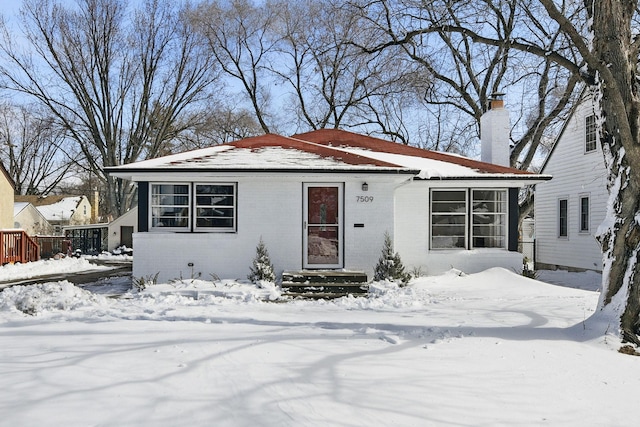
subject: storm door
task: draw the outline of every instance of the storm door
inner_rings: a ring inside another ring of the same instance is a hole
[[[342,184],[304,184],[304,215],[303,222],[304,230],[303,234],[304,268],[342,268],[342,199],[343,188]]]

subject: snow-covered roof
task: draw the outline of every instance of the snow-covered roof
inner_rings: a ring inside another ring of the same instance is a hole
[[[29,204],[28,202],[14,202],[14,209],[13,213],[14,217],[19,214],[22,210],[26,208]]]
[[[84,196],[57,196],[16,196],[16,202],[14,203],[14,216],[16,212],[15,206],[20,203],[33,204],[40,213],[44,216],[47,221],[64,221],[68,220],[77,208]]]
[[[297,171],[394,173],[411,174],[420,179],[505,178],[532,180],[542,180],[551,178],[520,170],[486,163],[460,156],[426,150],[336,129],[324,129],[288,137],[272,134],[249,138],[230,143],[115,167],[108,168],[108,172],[120,177],[131,179],[131,175],[150,172],[212,171],[291,172]]]

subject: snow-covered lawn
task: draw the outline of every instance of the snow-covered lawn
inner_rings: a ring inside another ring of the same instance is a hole
[[[0,296],[0,425],[5,426],[412,426],[442,425],[457,426],[535,426],[539,425],[614,426],[632,425],[640,382],[640,358],[618,354],[617,338],[603,333],[608,326],[592,319],[599,293],[530,280],[498,268],[477,274],[460,276],[456,270],[442,276],[416,279],[403,289],[387,283],[374,284],[369,296],[328,301],[277,300],[278,289],[224,281],[157,285],[123,299],[108,299],[62,282],[5,289]],[[593,281],[593,276],[575,275],[577,281]]]
[[[108,267],[94,265],[86,258],[67,257],[62,259],[50,259],[22,264],[8,264],[0,267],[0,282],[16,281],[54,274],[74,273],[107,269]]]

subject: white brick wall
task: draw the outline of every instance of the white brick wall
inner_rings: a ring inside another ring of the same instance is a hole
[[[296,270],[303,268],[303,183],[344,183],[344,269],[365,271],[370,279],[381,253],[385,231],[389,232],[394,240],[396,249],[409,269],[416,267],[428,274],[438,274],[455,267],[467,272],[476,272],[495,266],[521,268],[521,255],[503,250],[475,251],[428,251],[428,223],[429,183],[423,181],[407,183],[407,175],[382,175],[372,176],[319,174],[307,176],[239,177],[220,179],[225,182],[238,182],[237,233],[168,233],[150,232],[134,234],[135,255],[133,273],[134,277],[146,277],[160,272],[159,280],[164,281],[181,277],[190,278],[195,275],[209,280],[211,273],[226,279],[246,279],[261,235],[264,240],[278,276],[285,270]],[[368,191],[362,191],[362,184],[367,181]]]
[[[520,253],[499,249],[459,250],[429,250],[429,199],[430,185],[449,188],[460,183],[430,183],[423,181],[416,181],[400,187],[396,190],[395,209],[396,214],[395,235],[394,249],[399,252],[405,265],[410,271],[419,270],[422,274],[429,275],[441,274],[453,268],[459,269],[467,273],[475,273],[493,267],[502,267],[519,273],[522,269],[522,257]],[[505,182],[483,182],[476,185],[483,188],[490,187],[503,186]]]

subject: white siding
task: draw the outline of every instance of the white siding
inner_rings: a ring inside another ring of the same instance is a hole
[[[136,206],[119,217],[110,223],[108,227],[108,250],[112,251],[122,245],[121,238],[121,226],[128,226],[133,227],[133,231],[137,233],[138,208]]]
[[[595,152],[585,153],[585,117],[593,113],[591,101],[586,99],[570,119],[563,133],[560,137],[542,173],[553,175],[553,180],[536,185],[535,207],[536,262],[548,266],[567,268],[602,270],[602,258],[595,234],[605,215],[608,196],[606,188],[606,173],[601,148],[599,143]],[[568,199],[568,237],[558,237],[558,205],[561,198]],[[588,232],[580,232],[580,211],[579,200],[581,196],[588,196],[590,201],[590,226]]]
[[[29,203],[14,217],[14,228],[24,229],[29,236],[40,235],[51,235],[53,228],[46,219],[33,205]]]

